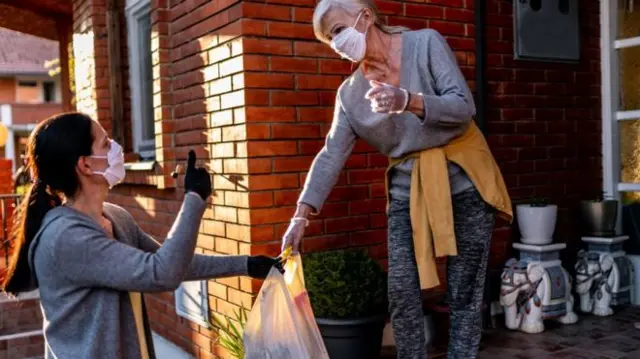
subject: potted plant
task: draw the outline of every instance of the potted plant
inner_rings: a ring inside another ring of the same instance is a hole
[[[584,200],[580,202],[580,215],[583,228],[583,234],[588,236],[609,237],[615,236],[616,232],[615,229],[618,212],[618,201],[605,193],[601,193],[593,199],[589,200]]]
[[[557,206],[549,204],[547,199],[543,198],[533,198],[530,202],[523,204],[516,205],[516,210],[518,225],[521,235],[521,240],[523,244],[540,245],[545,245],[551,243],[553,239],[553,234],[555,229],[557,216]]]
[[[386,274],[380,266],[363,251],[355,250],[345,250],[307,254],[304,260],[305,281],[314,314],[330,358],[335,359],[366,359],[379,357],[381,349],[383,332],[387,317]]]

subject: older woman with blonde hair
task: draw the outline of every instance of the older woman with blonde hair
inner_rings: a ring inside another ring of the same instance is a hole
[[[320,0],[312,17],[316,37],[343,57],[359,65],[356,71],[344,81],[337,92],[333,122],[324,146],[313,162],[294,215],[283,239],[283,246],[298,249],[310,214],[318,213],[333,187],[358,138],[362,138],[390,159],[387,175],[388,201],[389,300],[392,323],[399,359],[426,358],[421,290],[432,288],[440,284],[435,263],[436,257],[448,257],[447,278],[451,319],[448,358],[468,359],[476,357],[481,335],[481,310],[490,242],[496,213],[510,220],[512,216],[511,203],[500,172],[482,134],[471,119],[475,114],[473,98],[454,56],[446,41],[437,31],[430,29],[415,31],[384,25],[372,0]]]

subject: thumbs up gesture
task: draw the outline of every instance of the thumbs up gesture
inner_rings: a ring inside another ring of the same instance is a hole
[[[195,153],[192,149],[188,155],[188,161],[185,176],[184,185],[186,193],[190,192],[194,192],[201,196],[202,199],[206,201],[212,193],[212,187],[210,175],[203,167],[196,168],[196,157]]]

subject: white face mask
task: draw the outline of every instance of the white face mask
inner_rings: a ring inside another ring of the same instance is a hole
[[[362,14],[362,11],[358,16],[353,26],[342,30],[338,35],[334,37],[331,43],[331,46],[334,51],[341,56],[353,62],[359,62],[363,60],[366,50],[366,36],[368,29],[363,33],[361,33],[355,29]]]
[[[116,141],[110,140],[110,148],[106,156],[91,156],[89,157],[100,159],[107,159],[108,167],[104,172],[100,171],[94,171],[93,174],[101,175],[105,178],[111,188],[123,181],[126,173],[124,163],[124,155],[122,147]]]

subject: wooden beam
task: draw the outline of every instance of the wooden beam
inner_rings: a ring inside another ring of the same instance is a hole
[[[59,17],[64,18],[68,18],[72,16],[73,12],[73,6],[71,0],[50,0],[46,1],[36,0],[1,0],[2,3],[10,6],[23,9],[45,17],[51,17],[55,18]]]
[[[2,27],[27,34],[51,40],[58,41],[58,34],[56,30],[56,18],[48,15],[43,15],[26,10],[22,8],[8,5],[0,1],[0,13],[3,19],[7,19],[7,21],[3,20]]]
[[[72,39],[73,33],[72,22],[60,20],[56,24],[58,29],[59,45],[60,75],[62,99],[63,111],[68,112],[75,110],[75,104],[73,100],[74,94],[72,88],[72,81],[74,81],[75,76],[71,76],[70,61],[70,56],[72,56],[69,51],[69,47],[72,46]]]
[[[120,16],[117,5],[117,0],[107,0],[107,9],[106,20],[107,26],[108,48],[109,80],[110,94],[110,104],[112,124],[112,137],[124,148],[126,148],[124,132],[122,71],[121,60],[121,37]]]

